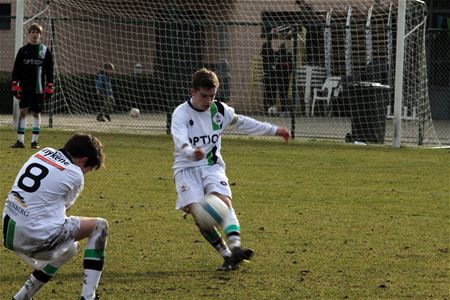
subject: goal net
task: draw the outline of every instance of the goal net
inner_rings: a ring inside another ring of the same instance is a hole
[[[392,141],[394,132],[393,127],[397,31],[397,1],[349,0],[212,0],[208,1],[180,0],[153,1],[51,0],[47,10],[36,19],[45,26],[45,42],[54,50],[57,93],[44,107],[49,116],[50,126],[114,131],[167,132],[173,108],[190,98],[192,73],[202,67],[212,69],[219,75],[220,85],[216,98],[234,107],[236,112],[292,129],[295,137],[322,138],[383,144]],[[424,33],[426,12],[424,2],[407,0],[404,61],[401,110],[402,142],[421,144],[439,144],[431,117],[427,88]],[[96,82],[106,63],[112,63],[112,97],[106,100],[97,94]],[[25,16],[33,16],[46,9],[48,1],[34,1],[26,0]],[[97,120],[97,114],[110,113],[111,121],[101,122]],[[138,108],[141,113],[138,119],[129,115],[130,108]]]

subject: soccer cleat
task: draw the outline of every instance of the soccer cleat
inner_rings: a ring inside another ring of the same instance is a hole
[[[247,248],[236,247],[236,248],[231,249],[232,255],[233,255],[233,259],[236,265],[239,264],[244,261],[249,261],[252,257],[254,254],[254,250]]]
[[[216,271],[223,271],[225,272],[237,269],[238,267],[238,265],[235,261],[233,257],[224,257],[224,263],[216,269],[218,270]]]
[[[18,141],[15,141],[17,142],[10,147],[13,148],[25,148],[24,144],[22,142]]]
[[[31,148],[35,149],[39,149],[40,147],[38,143],[36,142],[32,142],[31,144]]]
[[[111,121],[111,118],[109,114],[106,114],[104,115],[107,120],[110,121]]]

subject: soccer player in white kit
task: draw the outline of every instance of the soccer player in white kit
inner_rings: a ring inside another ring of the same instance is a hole
[[[81,299],[87,300],[96,299],[96,292],[103,267],[104,255],[108,234],[108,224],[106,220],[101,218],[91,218],[72,216],[66,216],[67,210],[74,204],[84,185],[84,175],[94,169],[100,168],[104,162],[103,145],[98,139],[90,135],[80,134],[75,134],[66,143],[62,149],[58,150],[48,147],[32,155],[22,167],[18,174],[6,200],[3,212],[3,230],[4,246],[8,249],[13,251],[29,265],[35,269],[12,300],[24,300],[29,299],[47,282],[53,277],[59,268],[77,254],[79,247],[78,241],[87,237],[87,242],[83,260],[84,270],[84,279],[81,295]]]
[[[228,214],[221,226],[226,236],[226,242],[216,227],[207,229],[198,227],[203,236],[217,251],[224,259],[224,263],[217,270],[224,271],[236,269],[242,261],[250,259],[255,252],[251,249],[241,247],[240,225],[231,202],[232,196],[225,170],[225,164],[220,154],[221,144],[221,136],[224,129],[231,125],[244,132],[251,135],[277,135],[288,141],[291,136],[288,129],[261,122],[243,115],[236,114],[233,108],[221,102],[213,100],[219,86],[219,81],[215,73],[207,69],[203,68],[194,73],[192,80],[191,99],[179,105],[174,111],[172,116],[171,131],[174,143],[174,162],[173,167],[177,196],[176,209],[180,209],[187,213],[192,213],[195,221],[196,216],[191,207],[206,195],[213,194],[225,202],[229,209]]]

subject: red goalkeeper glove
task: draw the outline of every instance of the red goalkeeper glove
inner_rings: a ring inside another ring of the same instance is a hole
[[[12,84],[12,92],[14,96],[18,99],[22,98],[21,97],[22,90],[20,86],[17,81],[13,81]]]
[[[47,98],[51,97],[54,93],[54,87],[53,83],[48,83],[46,87],[44,89],[44,97]]]

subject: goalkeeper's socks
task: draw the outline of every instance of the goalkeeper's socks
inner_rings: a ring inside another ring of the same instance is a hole
[[[26,126],[26,118],[24,117],[19,117],[18,127],[17,131],[18,135],[17,140],[22,143],[24,143],[24,137]]]
[[[24,285],[21,289],[14,297],[15,300],[26,300],[31,299],[32,296],[38,292],[38,290],[54,276],[60,267],[74,256],[75,256],[78,250],[78,242],[76,242],[71,245],[67,251],[57,258],[47,263],[41,268],[33,272],[24,284]]]
[[[234,210],[233,208],[229,208],[228,214],[223,224],[224,231],[226,235],[228,246],[231,249],[242,246],[241,245],[240,229],[240,225]]]
[[[40,133],[41,121],[40,117],[33,117],[32,122],[32,143],[36,142],[37,144],[39,136]]]
[[[41,271],[37,270],[35,270],[29,277],[25,282],[23,286],[19,291],[14,297],[15,300],[27,300],[29,299],[41,289],[44,284],[50,280],[52,276],[49,275]]]

